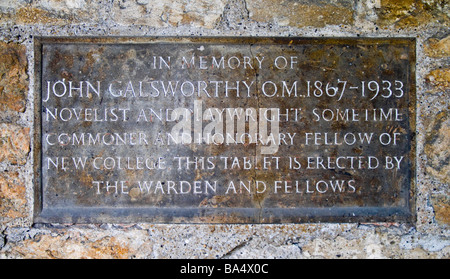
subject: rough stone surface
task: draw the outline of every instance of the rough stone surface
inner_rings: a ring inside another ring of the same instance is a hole
[[[437,22],[446,26],[450,25],[449,24],[450,9],[448,1],[442,0],[436,0],[426,1],[422,0],[418,1],[414,0],[381,0],[376,10],[378,17],[378,23],[382,26],[394,25],[399,28],[414,28],[419,26]]]
[[[447,37],[441,38],[432,38],[428,39],[426,44],[424,48],[424,50],[427,56],[435,58],[441,58],[450,57],[450,35],[445,36]]]
[[[429,128],[426,138],[425,153],[428,158],[427,170],[431,174],[445,183],[450,183],[450,151],[448,147],[450,146],[450,118],[448,109],[437,114],[434,121]]]
[[[21,127],[17,125],[11,124],[4,124],[0,124],[0,162],[8,161],[10,163],[14,165],[22,165],[26,163],[27,157],[30,150],[30,127]]]
[[[347,25],[353,23],[354,14],[353,5],[353,1],[342,0],[336,1],[299,1],[285,0],[281,1],[265,0],[261,1],[250,0],[246,1],[250,19],[257,21],[268,21],[281,26],[303,27],[307,26],[322,27],[328,25]]]
[[[432,91],[437,91],[441,92],[446,91],[448,92],[450,87],[450,68],[445,68],[447,69],[437,69],[430,72],[426,77],[427,81],[434,87]]]
[[[101,19],[98,13],[99,5],[102,5],[104,1],[80,0],[52,0],[30,1],[23,0],[19,1],[6,0],[0,4],[0,21],[12,24],[38,24],[59,25],[97,21]]]
[[[448,194],[447,195],[443,194],[439,194],[432,197],[433,206],[435,213],[435,217],[438,222],[446,225],[450,225],[450,202]]]
[[[26,208],[27,208],[26,191],[25,185],[23,179],[20,178],[18,172],[2,172],[0,175],[0,222],[5,222],[12,219],[17,218],[25,218],[27,213]]]
[[[212,28],[222,13],[225,1],[221,0],[215,0],[211,1],[205,0],[186,1],[188,0],[164,1],[129,1],[115,1],[112,10],[112,17],[117,24],[128,25],[145,25],[159,27],[187,25],[198,27]]]
[[[10,110],[19,112],[23,112],[25,108],[26,98],[25,100],[28,87],[27,62],[26,57],[25,46],[13,43],[9,44],[0,41],[0,78],[1,76],[0,85],[0,110],[6,111]]]
[[[449,59],[449,2],[444,0],[337,0],[301,0],[297,1],[245,0],[186,1],[108,0],[2,0],[0,4],[0,71],[2,76],[0,87],[0,258],[426,258],[450,258],[449,195],[449,111],[450,105],[448,77]],[[416,87],[417,95],[417,127],[415,137],[417,143],[416,192],[417,222],[410,224],[396,223],[340,224],[327,223],[270,225],[207,225],[101,224],[95,225],[49,224],[45,225],[33,224],[32,208],[34,203],[33,162],[30,146],[30,136],[33,132],[34,69],[33,40],[37,36],[254,36],[359,37],[415,37],[417,41]]]

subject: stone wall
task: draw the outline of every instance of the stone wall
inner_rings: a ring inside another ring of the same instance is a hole
[[[450,3],[445,0],[189,0],[0,0],[0,258],[450,258],[450,195],[448,187],[450,180],[450,97]],[[33,224],[33,154],[32,150],[34,78],[33,40],[35,36],[267,36],[344,37],[417,37],[417,125],[416,136],[417,148],[416,207],[417,221],[413,224],[389,223],[246,225],[219,225],[117,224],[85,225],[63,224],[39,225]]]

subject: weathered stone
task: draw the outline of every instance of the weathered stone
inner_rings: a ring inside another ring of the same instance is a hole
[[[412,233],[397,234],[398,227],[390,228],[390,233],[372,226],[359,225],[352,227],[344,224],[338,225],[323,224],[295,225],[290,224],[281,226],[204,226],[192,225],[188,226],[152,225],[148,229],[136,228],[123,229],[109,226],[102,229],[75,227],[63,227],[59,229],[6,229],[6,244],[1,252],[8,258],[115,258],[288,258],[437,258],[449,258],[449,240],[442,236],[429,236]]]
[[[198,27],[212,28],[220,17],[222,13],[225,4],[225,0],[215,0],[211,1],[201,0],[190,1],[184,0],[171,1],[163,0],[161,1],[115,1],[112,8],[112,15],[115,22],[125,25],[142,25],[159,27],[166,26],[171,26],[188,25]]]
[[[8,124],[2,123],[0,126],[0,162],[8,161],[12,164],[16,165],[22,165],[26,163],[27,157],[30,150],[30,128],[26,127],[25,128],[17,125],[12,124]]]
[[[246,25],[249,21],[249,14],[245,0],[230,0],[225,7],[220,19],[216,25],[222,27],[229,29],[238,29]]]
[[[424,51],[427,56],[434,58],[440,58],[449,57],[450,55],[450,34],[445,37],[440,39],[435,38],[431,38],[427,40],[426,44],[424,46]]]
[[[26,205],[27,203],[25,193],[26,189],[25,188],[24,182],[19,176],[18,172],[2,172],[0,175],[0,222],[6,222],[11,219],[16,218],[26,217],[27,214],[26,209]]]
[[[115,236],[84,234],[75,231],[60,235],[52,235],[46,234],[36,235],[34,238],[26,239],[9,252],[14,258],[18,257],[23,258],[47,258],[51,259],[66,258],[89,259],[124,259],[129,258],[139,250],[144,247],[151,251],[151,247],[142,246],[142,232],[132,234],[124,232],[123,235]]]
[[[379,7],[376,10],[378,17],[377,23],[382,26],[388,27],[393,25],[399,28],[413,28],[422,25],[437,22],[449,27],[449,18],[450,8],[447,1],[435,0],[426,1],[422,0],[418,1],[414,0],[381,0]]]
[[[430,72],[426,77],[426,80],[435,88],[431,91],[449,91],[450,89],[450,68],[445,68],[447,69],[437,69]]]
[[[8,3],[4,5],[0,5],[0,11],[1,13],[0,22],[6,23],[25,24],[42,24],[55,25],[70,24],[82,22],[92,22],[98,20],[99,3],[97,1],[87,0],[45,0],[41,1],[19,1],[12,4]]]
[[[145,258],[216,258],[221,257],[231,250],[244,244],[251,238],[252,228],[248,226],[185,226],[151,225],[148,229],[130,228],[112,228],[105,225],[104,229],[68,228],[45,230],[36,229],[26,230],[19,228],[6,230],[6,236],[9,247],[3,251],[9,258],[51,258],[104,259]],[[272,234],[278,234],[275,230]]]
[[[435,214],[435,218],[438,223],[447,224],[445,225],[450,225],[450,197],[447,195],[443,195],[442,194],[438,195],[432,196],[432,202]]]
[[[353,1],[342,0],[336,1],[299,1],[285,0],[281,1],[267,0],[251,0],[246,3],[251,19],[260,22],[268,22],[275,23],[281,26],[303,27],[307,26],[322,27],[329,25],[352,25],[354,18]]]
[[[426,168],[428,173],[445,183],[450,183],[450,152],[449,148],[450,144],[450,116],[447,110],[441,112],[437,115],[427,131],[424,151],[427,157],[427,166]]]
[[[26,99],[25,99],[28,88],[28,82],[26,52],[25,46],[11,43],[9,44],[1,42],[0,43],[0,111],[6,111],[10,110],[20,112],[24,112],[26,104]]]

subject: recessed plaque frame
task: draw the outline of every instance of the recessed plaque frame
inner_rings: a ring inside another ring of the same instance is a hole
[[[415,133],[416,127],[415,38],[407,38],[171,37],[36,37],[34,46],[35,72],[34,95],[34,222],[39,223],[264,223],[344,222],[415,222]],[[227,134],[227,113],[243,113],[243,133],[239,134],[239,117],[233,118],[232,133]],[[184,141],[184,129],[189,129],[189,138]],[[183,131],[177,139],[173,130]],[[214,136],[220,130],[223,138]],[[252,139],[250,131],[257,131]]]

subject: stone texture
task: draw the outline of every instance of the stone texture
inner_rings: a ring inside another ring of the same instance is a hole
[[[445,36],[447,37],[441,38],[429,38],[426,43],[424,47],[424,51],[427,56],[434,58],[441,58],[450,57],[450,35]]]
[[[429,173],[440,180],[444,183],[450,183],[450,152],[449,148],[450,144],[450,118],[449,111],[445,110],[437,114],[433,122],[427,130],[425,146],[424,150],[427,157],[427,166],[426,168]]]
[[[432,91],[435,92],[435,91],[444,92],[449,92],[450,90],[450,68],[447,68],[443,69],[437,69],[430,72],[426,77],[427,82],[429,82],[433,87]]]
[[[100,228],[95,226],[46,228],[26,230],[22,228],[14,228],[6,230],[5,235],[8,245],[4,247],[5,255],[9,258],[70,258],[85,259],[108,258],[114,259],[133,258],[219,258],[235,248],[246,244],[253,228],[249,226],[192,226],[181,225],[175,226],[167,225],[151,225],[147,227],[133,226],[128,227],[112,225],[104,225]]]
[[[8,124],[2,123],[0,126],[0,162],[6,161],[14,165],[24,165],[26,162],[28,154],[30,151],[30,128],[26,127],[22,127],[14,124]]]
[[[99,19],[98,13],[100,5],[104,4],[103,1],[87,0],[51,0],[29,1],[24,0],[18,1],[14,1],[6,0],[4,4],[0,4],[0,22],[14,24],[38,24],[57,25],[70,24],[84,22],[91,22],[98,21]]]
[[[27,208],[26,191],[24,181],[19,176],[18,172],[4,172],[6,171],[0,173],[0,222],[6,222],[15,218],[21,218],[26,217],[27,212],[26,209]]]
[[[448,195],[441,194],[432,196],[432,201],[435,214],[435,219],[440,223],[446,225],[450,225],[450,198]]]
[[[116,259],[129,258],[192,258],[223,258],[227,259],[246,258],[287,258],[310,259],[357,259],[372,258],[376,259],[397,258],[448,258],[450,254],[450,241],[441,236],[423,236],[411,230],[394,225],[334,224],[313,224],[305,225],[290,224],[288,225],[189,225],[145,225],[125,227],[114,225],[105,225],[101,227],[89,226],[68,226],[33,228],[10,228],[5,231],[4,237],[6,241],[2,250],[4,258],[72,258],[83,259],[112,258]]]
[[[25,110],[26,102],[26,96],[28,88],[27,61],[25,53],[26,49],[25,46],[12,43],[9,44],[1,42],[0,43],[0,111],[13,111],[22,112]]]
[[[159,27],[168,26],[179,26],[186,25],[190,26],[212,28],[221,15],[225,4],[223,0],[215,0],[211,1],[203,0],[197,0],[193,1],[183,0],[169,1],[165,0],[159,1],[138,1],[122,0],[113,2],[112,12],[112,16],[115,22],[122,25],[143,25]]]
[[[133,254],[137,254],[141,249],[151,251],[151,247],[143,244],[145,237],[145,231],[136,232],[130,233],[125,231],[118,235],[113,236],[102,233],[97,233],[91,230],[84,231],[74,229],[62,234],[57,230],[50,233],[35,231],[31,231],[19,232],[23,238],[15,239],[11,237],[7,239],[16,247],[9,252],[12,257],[16,258],[41,258],[52,259],[65,258],[88,259],[96,259],[100,258],[107,259],[116,259],[131,258]],[[18,231],[12,232],[17,235]]]
[[[344,0],[334,1],[323,0],[321,1],[299,1],[285,0],[281,1],[265,0],[246,0],[250,18],[255,21],[262,22],[268,22],[275,23],[281,26],[306,27],[305,26],[323,27],[327,25],[352,25],[354,16],[353,1]]]
[[[378,17],[377,23],[382,26],[387,27],[393,25],[398,28],[412,28],[431,23],[439,23],[445,26],[449,26],[450,7],[448,1],[442,0],[418,0],[420,1],[412,0],[381,0],[376,10]]]
[[[237,29],[241,28],[251,22],[249,18],[249,12],[247,8],[246,1],[242,0],[229,0],[225,6],[223,12],[217,25],[219,27],[227,29]]]

